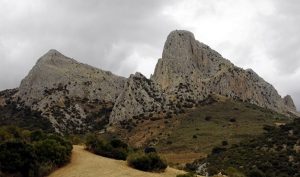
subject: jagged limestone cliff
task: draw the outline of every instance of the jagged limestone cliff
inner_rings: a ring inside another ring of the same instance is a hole
[[[212,94],[222,95],[226,97],[250,102],[259,106],[267,108],[285,114],[298,114],[294,105],[291,97],[282,98],[273,86],[261,78],[252,69],[244,70],[241,68],[234,66],[229,60],[225,59],[218,53],[206,45],[196,40],[191,32],[181,30],[177,30],[170,33],[165,43],[162,58],[158,60],[154,73],[150,81],[160,86],[161,91],[164,93],[164,100],[170,106],[164,107],[164,111],[173,114],[175,114],[183,108],[193,107]],[[118,105],[118,108],[114,107],[110,120],[112,122],[118,122],[118,120],[130,119],[141,114],[148,114],[148,111],[140,112],[137,114],[131,113],[126,116],[118,116],[120,110],[130,110],[133,99],[118,98],[118,103],[124,102],[129,103],[122,106]],[[147,99],[140,106],[150,104]],[[133,93],[139,95],[138,91]],[[134,87],[134,85],[130,85],[129,87]],[[123,92],[127,92],[125,89]]]

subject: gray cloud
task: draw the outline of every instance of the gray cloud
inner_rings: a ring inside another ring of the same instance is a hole
[[[160,57],[165,39],[169,32],[175,29],[186,29],[194,32],[196,37],[201,41],[208,44],[239,66],[246,68],[251,67],[277,88],[282,95],[288,94],[292,95],[298,108],[300,108],[300,84],[294,84],[299,82],[300,72],[300,37],[298,33],[300,29],[300,2],[296,0],[285,1],[281,0],[245,0],[241,1],[225,0],[221,2],[217,0],[187,0],[183,1],[169,0],[155,0],[151,1],[143,0],[92,0],[88,1],[78,0],[47,0],[43,1],[33,0],[22,1],[12,0],[0,0],[0,89],[17,87],[22,78],[27,74],[38,58],[50,49],[54,48],[77,60],[115,73],[126,77],[131,73],[138,71],[148,75],[153,71],[156,61]]]
[[[262,19],[262,23],[263,23],[265,27],[264,34],[265,41],[265,45],[267,45],[267,51],[271,58],[276,62],[276,66],[280,74],[288,75],[289,74],[295,73],[300,66],[300,38],[299,34],[300,26],[298,24],[300,20],[300,1],[295,0],[285,1],[278,0],[273,2],[276,9],[275,13]]]
[[[1,63],[0,89],[15,87],[19,84],[21,78],[23,78],[41,55],[53,47],[65,54],[85,63],[126,76],[136,71],[139,63],[131,60],[132,53],[136,52],[144,58],[152,57],[155,61],[160,55],[164,40],[167,34],[178,25],[168,17],[162,14],[162,10],[165,6],[167,2],[158,0],[150,1],[130,0],[132,1],[114,0],[115,1],[104,0],[100,1],[94,0],[88,2],[81,0],[73,0],[61,1],[57,0],[45,1],[37,1],[33,0],[23,4],[17,8],[19,2],[10,2],[0,1],[1,9],[1,24],[0,31],[0,46],[2,65]],[[8,68],[18,68],[14,72],[6,70]],[[11,78],[8,78],[2,73],[10,73]]]

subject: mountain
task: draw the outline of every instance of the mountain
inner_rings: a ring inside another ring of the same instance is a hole
[[[55,50],[51,50],[41,57],[26,77],[22,81],[18,89],[9,93],[6,97],[0,95],[0,106],[5,107],[4,112],[13,112],[11,108],[7,108],[7,99],[17,108],[27,108],[40,114],[39,116],[48,119],[55,131],[63,133],[81,133],[89,131],[99,130],[108,125],[128,125],[128,121],[132,123],[150,119],[154,120],[174,117],[200,105],[212,95],[217,95],[240,101],[247,102],[290,116],[299,115],[290,96],[282,98],[273,86],[265,81],[250,69],[246,70],[235,66],[229,61],[208,46],[196,40],[191,32],[181,30],[177,30],[170,33],[166,40],[161,59],[159,59],[154,72],[150,79],[139,73],[133,74],[128,78],[124,78],[88,65],[80,63],[71,58],[67,57]]]
[[[78,97],[82,99],[86,98],[90,100],[97,99],[107,102],[114,102],[122,89],[126,79],[115,75],[110,72],[101,70],[85,64],[80,63],[63,55],[57,51],[52,49],[39,59],[36,64],[29,73],[22,81],[19,88],[19,92],[17,96],[24,100],[26,105],[35,105],[34,103],[40,101],[49,95],[52,95],[52,92],[68,92],[67,96],[74,97]]]
[[[36,64],[29,73],[22,81],[20,85],[19,90],[15,96],[17,98],[27,106],[29,106],[34,110],[41,111],[43,116],[47,117],[53,125],[57,131],[64,132],[77,132],[91,130],[98,123],[105,122],[107,124],[109,113],[116,99],[123,88],[126,79],[115,75],[110,72],[101,70],[85,64],[80,63],[63,55],[55,50],[51,50],[38,60]]]
[[[113,109],[113,113],[110,117],[110,122],[117,122],[126,119],[131,119],[140,115],[149,115],[163,117],[182,112],[182,108],[191,108],[198,104],[210,95],[215,94],[222,95],[227,97],[244,101],[266,108],[270,109],[283,114],[294,114],[298,115],[292,99],[289,95],[283,99],[272,85],[267,82],[260,77],[251,69],[244,70],[235,66],[228,60],[223,58],[220,54],[213,50],[208,46],[196,40],[191,32],[181,30],[177,30],[170,33],[165,43],[162,58],[158,60],[154,73],[149,80],[145,78],[143,80],[154,85],[158,85],[157,89],[150,91],[143,91],[143,93],[148,92],[156,93],[160,89],[162,98],[166,104],[156,109],[148,109],[141,111],[132,111],[131,105],[136,105],[136,99],[118,98],[118,102]],[[134,82],[127,81],[128,88],[133,88],[130,95],[140,95],[142,99],[145,98]],[[156,98],[149,96],[138,106],[151,105]],[[126,94],[127,90],[123,90],[122,95]],[[149,86],[146,90],[152,90]],[[123,105],[124,102],[128,103]]]

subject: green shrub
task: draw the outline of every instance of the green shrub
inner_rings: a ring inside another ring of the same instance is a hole
[[[70,160],[70,149],[69,151],[68,147],[64,146],[57,141],[53,139],[47,139],[37,142],[35,145],[36,154],[38,158],[38,161],[44,163],[50,162],[59,166],[63,165],[64,164]]]
[[[128,145],[120,140],[118,139],[114,139],[112,140],[111,140],[110,144],[111,144],[113,148],[128,148]]]
[[[97,136],[93,135],[89,135],[86,142],[87,150],[88,150],[98,155],[99,155],[110,158],[121,160],[126,160],[129,150],[128,145],[120,140],[116,139],[114,139],[110,141],[109,142],[99,138]]]
[[[249,172],[249,177],[267,177],[265,175],[261,170],[257,169],[254,169]]]
[[[175,177],[194,177],[198,176],[193,173],[190,172],[185,174],[180,174]]]
[[[7,142],[1,143],[0,148],[0,170],[5,173],[21,173],[23,177],[24,176],[28,176],[31,171],[35,169],[37,164],[36,163],[36,155],[35,155],[33,146],[29,144],[18,141],[11,141]]]
[[[144,171],[163,171],[167,168],[167,164],[165,160],[164,160],[156,153],[140,154],[142,153],[134,153],[136,154],[131,154],[127,159],[128,165],[134,168]]]
[[[59,136],[50,134],[46,134],[41,131],[31,131],[20,129],[16,127],[2,127],[0,130],[3,139],[0,142],[0,174],[3,173],[0,176],[13,176],[36,177],[45,176],[49,174],[52,170],[60,166],[66,164],[70,160],[72,148],[72,144],[70,142]]]
[[[40,130],[36,130],[36,131],[31,132],[30,137],[31,141],[37,141],[41,140],[45,138],[45,134]]]

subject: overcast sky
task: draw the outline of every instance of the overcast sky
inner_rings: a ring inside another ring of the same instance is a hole
[[[245,69],[250,67],[276,88],[282,96],[291,94],[299,109],[300,106],[300,0],[182,0],[88,0],[0,0],[0,90],[17,87],[22,79],[34,65],[38,58],[52,48],[56,49],[64,54],[77,60],[126,77],[130,74],[139,71],[148,77],[153,71],[157,60],[161,55],[164,43],[169,32],[176,29],[183,29],[191,31],[199,41],[206,43],[236,65]]]

